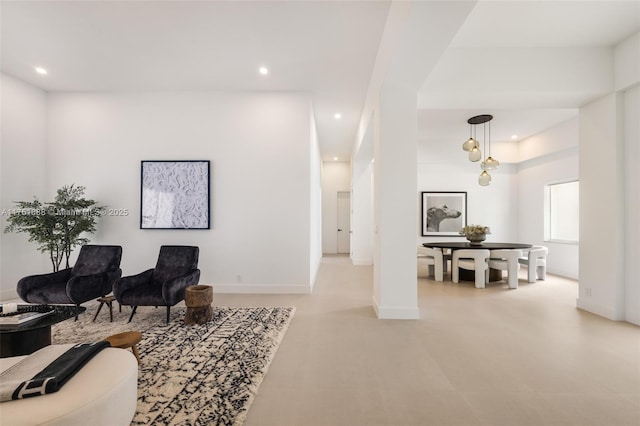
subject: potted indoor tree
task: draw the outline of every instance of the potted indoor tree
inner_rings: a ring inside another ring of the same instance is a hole
[[[66,259],[66,268],[69,268],[69,258],[73,249],[77,246],[88,243],[89,239],[82,234],[95,232],[98,217],[104,214],[106,207],[97,205],[96,201],[83,198],[85,187],[70,185],[57,190],[57,195],[53,202],[41,202],[36,198],[32,201],[21,201],[15,202],[16,208],[10,210],[7,220],[8,224],[3,232],[24,232],[29,234],[29,241],[36,243],[40,252],[48,253],[54,272],[58,271],[63,260]]]

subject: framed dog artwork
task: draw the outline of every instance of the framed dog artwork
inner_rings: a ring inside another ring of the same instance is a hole
[[[464,237],[458,233],[463,227],[467,225],[467,192],[421,192],[422,199],[421,206],[422,236],[433,236]]]

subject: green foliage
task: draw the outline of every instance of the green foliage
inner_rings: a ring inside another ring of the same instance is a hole
[[[105,213],[105,207],[96,205],[96,201],[83,198],[85,187],[72,185],[59,188],[54,202],[41,203],[36,197],[32,202],[22,201],[15,202],[16,208],[11,211],[7,219],[8,225],[3,232],[24,232],[29,234],[29,241],[38,244],[38,250],[49,255],[54,271],[58,271],[62,260],[66,258],[66,268],[69,268],[69,258],[73,249],[77,246],[88,243],[89,239],[81,235],[85,233],[94,233],[96,229],[97,218]]]

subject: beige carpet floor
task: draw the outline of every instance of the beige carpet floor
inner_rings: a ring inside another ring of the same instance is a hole
[[[372,267],[354,266],[344,257],[323,258],[313,295],[243,295],[217,294],[213,303],[223,305],[296,306],[296,315],[247,416],[245,426],[371,426],[376,425],[539,426],[543,425],[600,426],[637,426],[640,422],[640,328],[628,323],[611,321],[575,308],[579,285],[576,281],[550,275],[546,281],[527,284],[523,268],[518,290],[509,290],[506,282],[491,283],[485,290],[475,289],[472,283],[435,282],[420,272],[418,282],[418,300],[421,318],[415,321],[377,320],[372,307]]]

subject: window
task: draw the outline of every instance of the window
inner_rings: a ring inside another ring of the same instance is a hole
[[[545,185],[545,241],[574,244],[579,242],[579,181],[572,181],[568,182]]]

